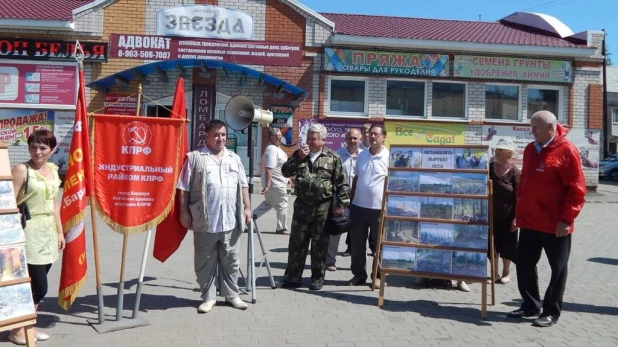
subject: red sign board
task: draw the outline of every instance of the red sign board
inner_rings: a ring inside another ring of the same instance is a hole
[[[105,114],[114,115],[127,115],[136,116],[137,106],[137,96],[133,95],[133,96],[117,94],[105,94],[104,100],[104,104]]]
[[[54,105],[75,105],[76,89],[76,66],[47,63],[38,64],[28,63],[0,63],[0,104],[11,104]]]
[[[48,40],[29,39],[0,37],[0,59],[16,59],[39,60],[56,60],[75,61],[74,51],[76,41]],[[84,61],[91,62],[107,62],[107,52],[108,44],[104,42],[98,42],[80,41],[84,54]]]
[[[301,66],[302,50],[300,45],[287,43],[273,42],[202,39],[145,35],[110,34],[110,58],[126,58],[156,60],[191,59],[202,59],[229,62],[240,64],[278,66]]]

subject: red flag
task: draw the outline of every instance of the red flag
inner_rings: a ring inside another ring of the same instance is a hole
[[[188,229],[182,226],[180,222],[180,197],[177,191],[176,194],[174,206],[167,217],[157,227],[153,250],[153,256],[161,262],[165,262],[179,247],[186,234]],[[186,102],[184,88],[184,80],[179,77],[172,106],[172,110],[171,118],[177,118],[186,119]],[[181,135],[181,141],[180,154],[177,160],[178,176],[185,156],[188,151],[187,138],[188,140],[186,123],[182,128]]]
[[[90,162],[90,146],[83,70],[80,66],[79,75],[79,82],[77,104],[69,155],[60,213],[66,244],[63,254],[58,300],[58,304],[67,311],[77,296],[78,292],[85,283],[87,266],[86,261],[85,219],[87,204],[87,198],[90,194],[91,171]]]

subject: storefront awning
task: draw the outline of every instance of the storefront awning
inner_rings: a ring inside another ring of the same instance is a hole
[[[232,72],[262,80],[263,82],[276,86],[279,90],[288,92],[298,97],[309,94],[305,90],[271,75],[239,65],[227,62],[199,59],[179,59],[156,62],[139,66],[116,73],[88,84],[88,87],[101,91],[106,91],[119,82],[123,82],[127,83],[132,80],[139,79],[145,79],[147,75],[154,74],[158,74],[162,79],[167,79],[166,71],[198,67],[204,70],[209,69],[215,69],[222,70],[226,72]]]

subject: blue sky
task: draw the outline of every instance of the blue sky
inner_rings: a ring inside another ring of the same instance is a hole
[[[618,63],[618,1],[614,0],[527,0],[505,1],[469,0],[444,0],[436,2],[428,1],[393,0],[382,0],[378,1],[362,0],[299,0],[314,10],[320,12],[399,16],[426,18],[465,20],[478,20],[480,14],[482,21],[495,21],[517,11],[538,12],[554,16],[567,25],[575,33],[587,30],[598,30],[605,29],[607,33],[607,44],[609,53],[613,52],[614,65]]]

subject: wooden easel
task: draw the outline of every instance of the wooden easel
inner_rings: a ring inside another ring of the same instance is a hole
[[[26,334],[26,345],[29,347],[35,347],[34,327],[33,327],[36,322],[36,315],[32,301],[32,295],[28,289],[29,294],[28,298],[32,304],[32,313],[26,315],[0,320],[0,331],[9,331],[18,328],[24,327]],[[12,188],[12,182],[11,167],[8,154],[8,146],[0,143],[0,181],[10,182]],[[25,277],[3,281],[0,281],[0,291],[12,286],[18,286],[27,283],[29,288],[30,278]],[[11,215],[19,212],[18,208],[4,208],[0,210],[0,215]],[[24,245],[23,240],[15,243],[9,243],[0,245],[1,246],[9,246],[20,247]],[[13,202],[15,196],[11,189],[11,194],[13,194]],[[23,234],[23,230],[20,232]]]
[[[385,283],[386,275],[389,274],[437,279],[464,281],[471,283],[481,283],[482,288],[481,305],[481,318],[487,318],[487,281],[490,280],[491,288],[492,305],[495,305],[495,275],[493,270],[494,258],[494,250],[492,246],[487,250],[479,248],[468,248],[455,245],[451,246],[432,244],[420,244],[421,223],[436,223],[456,225],[466,225],[487,226],[487,236],[489,245],[494,245],[492,200],[493,196],[492,185],[487,168],[481,170],[475,169],[439,168],[435,169],[414,167],[394,167],[392,161],[389,167],[389,176],[385,180],[379,230],[375,256],[373,261],[372,290],[375,290],[377,275],[379,270],[381,284],[379,289],[378,306],[382,307],[384,303]],[[479,253],[485,254],[489,250],[489,261],[491,265],[491,275],[487,277],[466,276],[452,273],[447,274],[422,271],[416,269],[418,258],[417,253],[414,253],[414,270],[383,267],[383,249],[384,245],[413,250],[434,250],[452,252],[451,257],[454,252]],[[429,218],[422,216],[420,206],[418,217],[405,217],[390,215],[388,211],[388,200],[390,196],[404,196],[409,199],[436,198],[487,200],[487,211],[486,222],[478,221],[474,222],[451,219]],[[423,173],[434,174],[439,173],[454,174],[458,173],[469,174],[485,175],[486,194],[464,194],[433,192],[420,192],[420,178],[417,190],[400,190],[394,191],[388,190],[391,171],[417,173],[420,177]],[[417,234],[420,239],[416,242],[399,242],[386,239],[386,220],[418,222]],[[447,146],[425,145],[391,145],[391,155],[393,155],[393,149],[417,150],[428,149],[451,149],[455,153],[455,149],[473,149],[487,151],[489,147],[478,145],[453,145]]]

